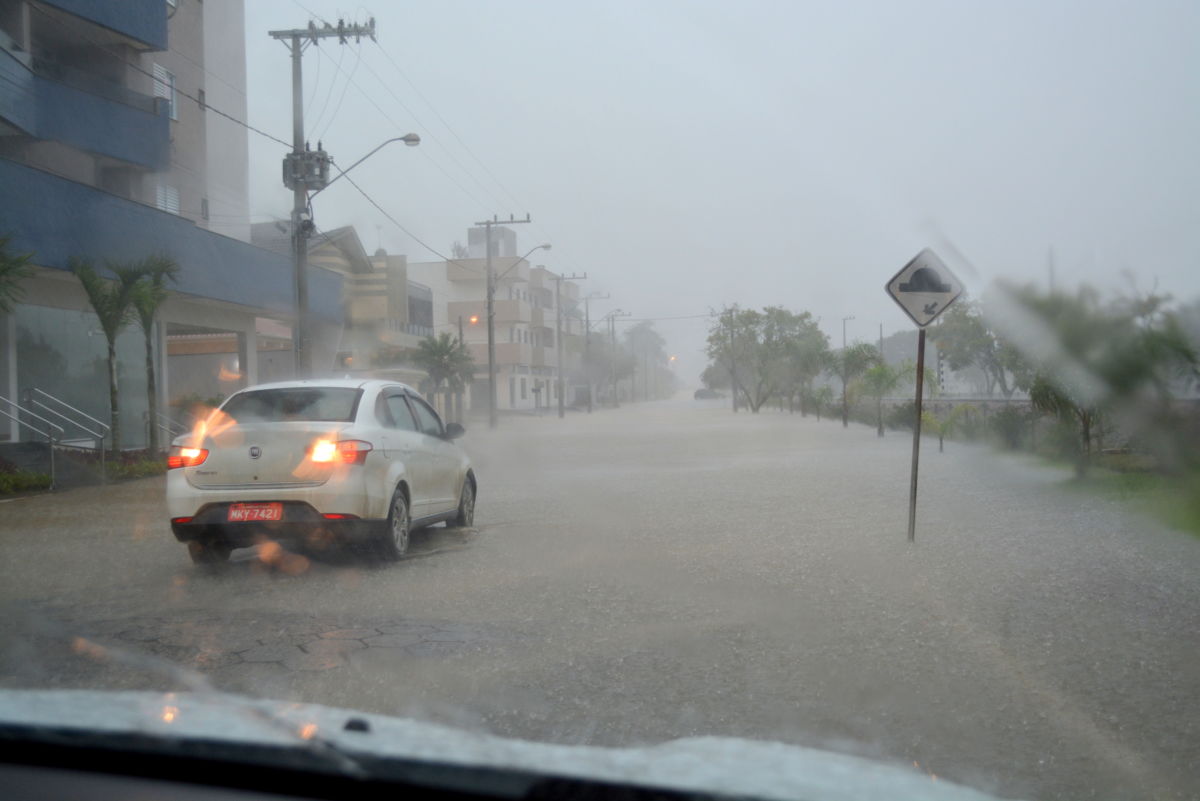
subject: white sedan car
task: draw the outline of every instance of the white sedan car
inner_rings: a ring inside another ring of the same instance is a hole
[[[257,385],[236,392],[190,433],[176,438],[168,455],[167,504],[173,532],[197,563],[224,562],[233,549],[271,540],[316,547],[342,543],[377,560],[396,560],[407,551],[410,531],[440,522],[472,527],[477,485],[468,457],[453,440],[464,434],[461,424],[444,425],[435,410],[407,385],[377,380],[306,380]]]

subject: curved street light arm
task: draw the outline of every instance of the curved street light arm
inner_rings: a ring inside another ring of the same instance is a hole
[[[312,199],[371,156],[387,145],[398,141],[402,141],[409,146],[416,146],[420,144],[420,137],[414,133],[410,133],[404,136],[391,138],[386,140],[356,161],[344,170],[339,169],[339,174],[329,181],[326,185],[309,196],[310,201]]]
[[[525,254],[519,258],[503,272],[496,276],[494,280],[498,281],[504,278],[509,272],[523,261],[527,259],[529,255],[538,250],[550,250],[551,246],[548,242],[537,246],[531,249]]]

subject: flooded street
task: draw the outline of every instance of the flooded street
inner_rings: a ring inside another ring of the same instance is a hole
[[[1069,472],[982,447],[924,442],[916,544],[905,542],[911,438],[895,432],[879,440],[872,428],[770,411],[755,416],[688,400],[553,417],[504,418],[494,432],[475,422],[464,441],[479,474],[478,532],[434,529],[416,536],[411,558],[386,568],[367,567],[345,558],[239,551],[230,566],[212,573],[194,568],[166,525],[161,478],[0,503],[0,595],[5,605],[0,681],[4,686],[185,687],[200,671],[217,688],[423,718],[510,736],[570,743],[632,745],[706,734],[786,741],[882,758],[1009,798],[1193,798],[1200,794],[1200,588],[1200,542],[1136,515],[1118,503],[1066,488]]]

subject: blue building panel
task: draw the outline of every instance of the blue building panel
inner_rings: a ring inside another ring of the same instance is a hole
[[[167,169],[170,157],[170,121],[165,112],[155,113],[75,88],[32,72],[10,53],[0,50],[0,116],[34,138],[57,141],[88,152],[107,156],[154,170]]]
[[[151,50],[166,50],[168,41],[167,24],[167,0],[41,0],[46,4],[57,8],[119,33],[141,43]]]
[[[28,68],[7,51],[0,50],[0,118],[19,128],[28,134],[35,135],[37,123],[37,108],[34,76]]]
[[[15,252],[33,252],[36,265],[67,271],[71,257],[89,258],[101,268],[107,260],[137,260],[153,254],[166,254],[180,265],[180,276],[171,288],[182,293],[290,315],[294,310],[291,260],[273,252],[199,228],[187,219],[134,202],[11,161],[0,159],[0,233],[10,235]],[[333,271],[309,266],[310,307],[315,317],[336,323],[342,322],[342,277]]]

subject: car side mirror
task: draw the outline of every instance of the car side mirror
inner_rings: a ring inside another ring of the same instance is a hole
[[[446,424],[445,429],[445,438],[448,440],[452,440],[461,437],[465,434],[465,430],[463,426],[456,422],[451,422]]]

